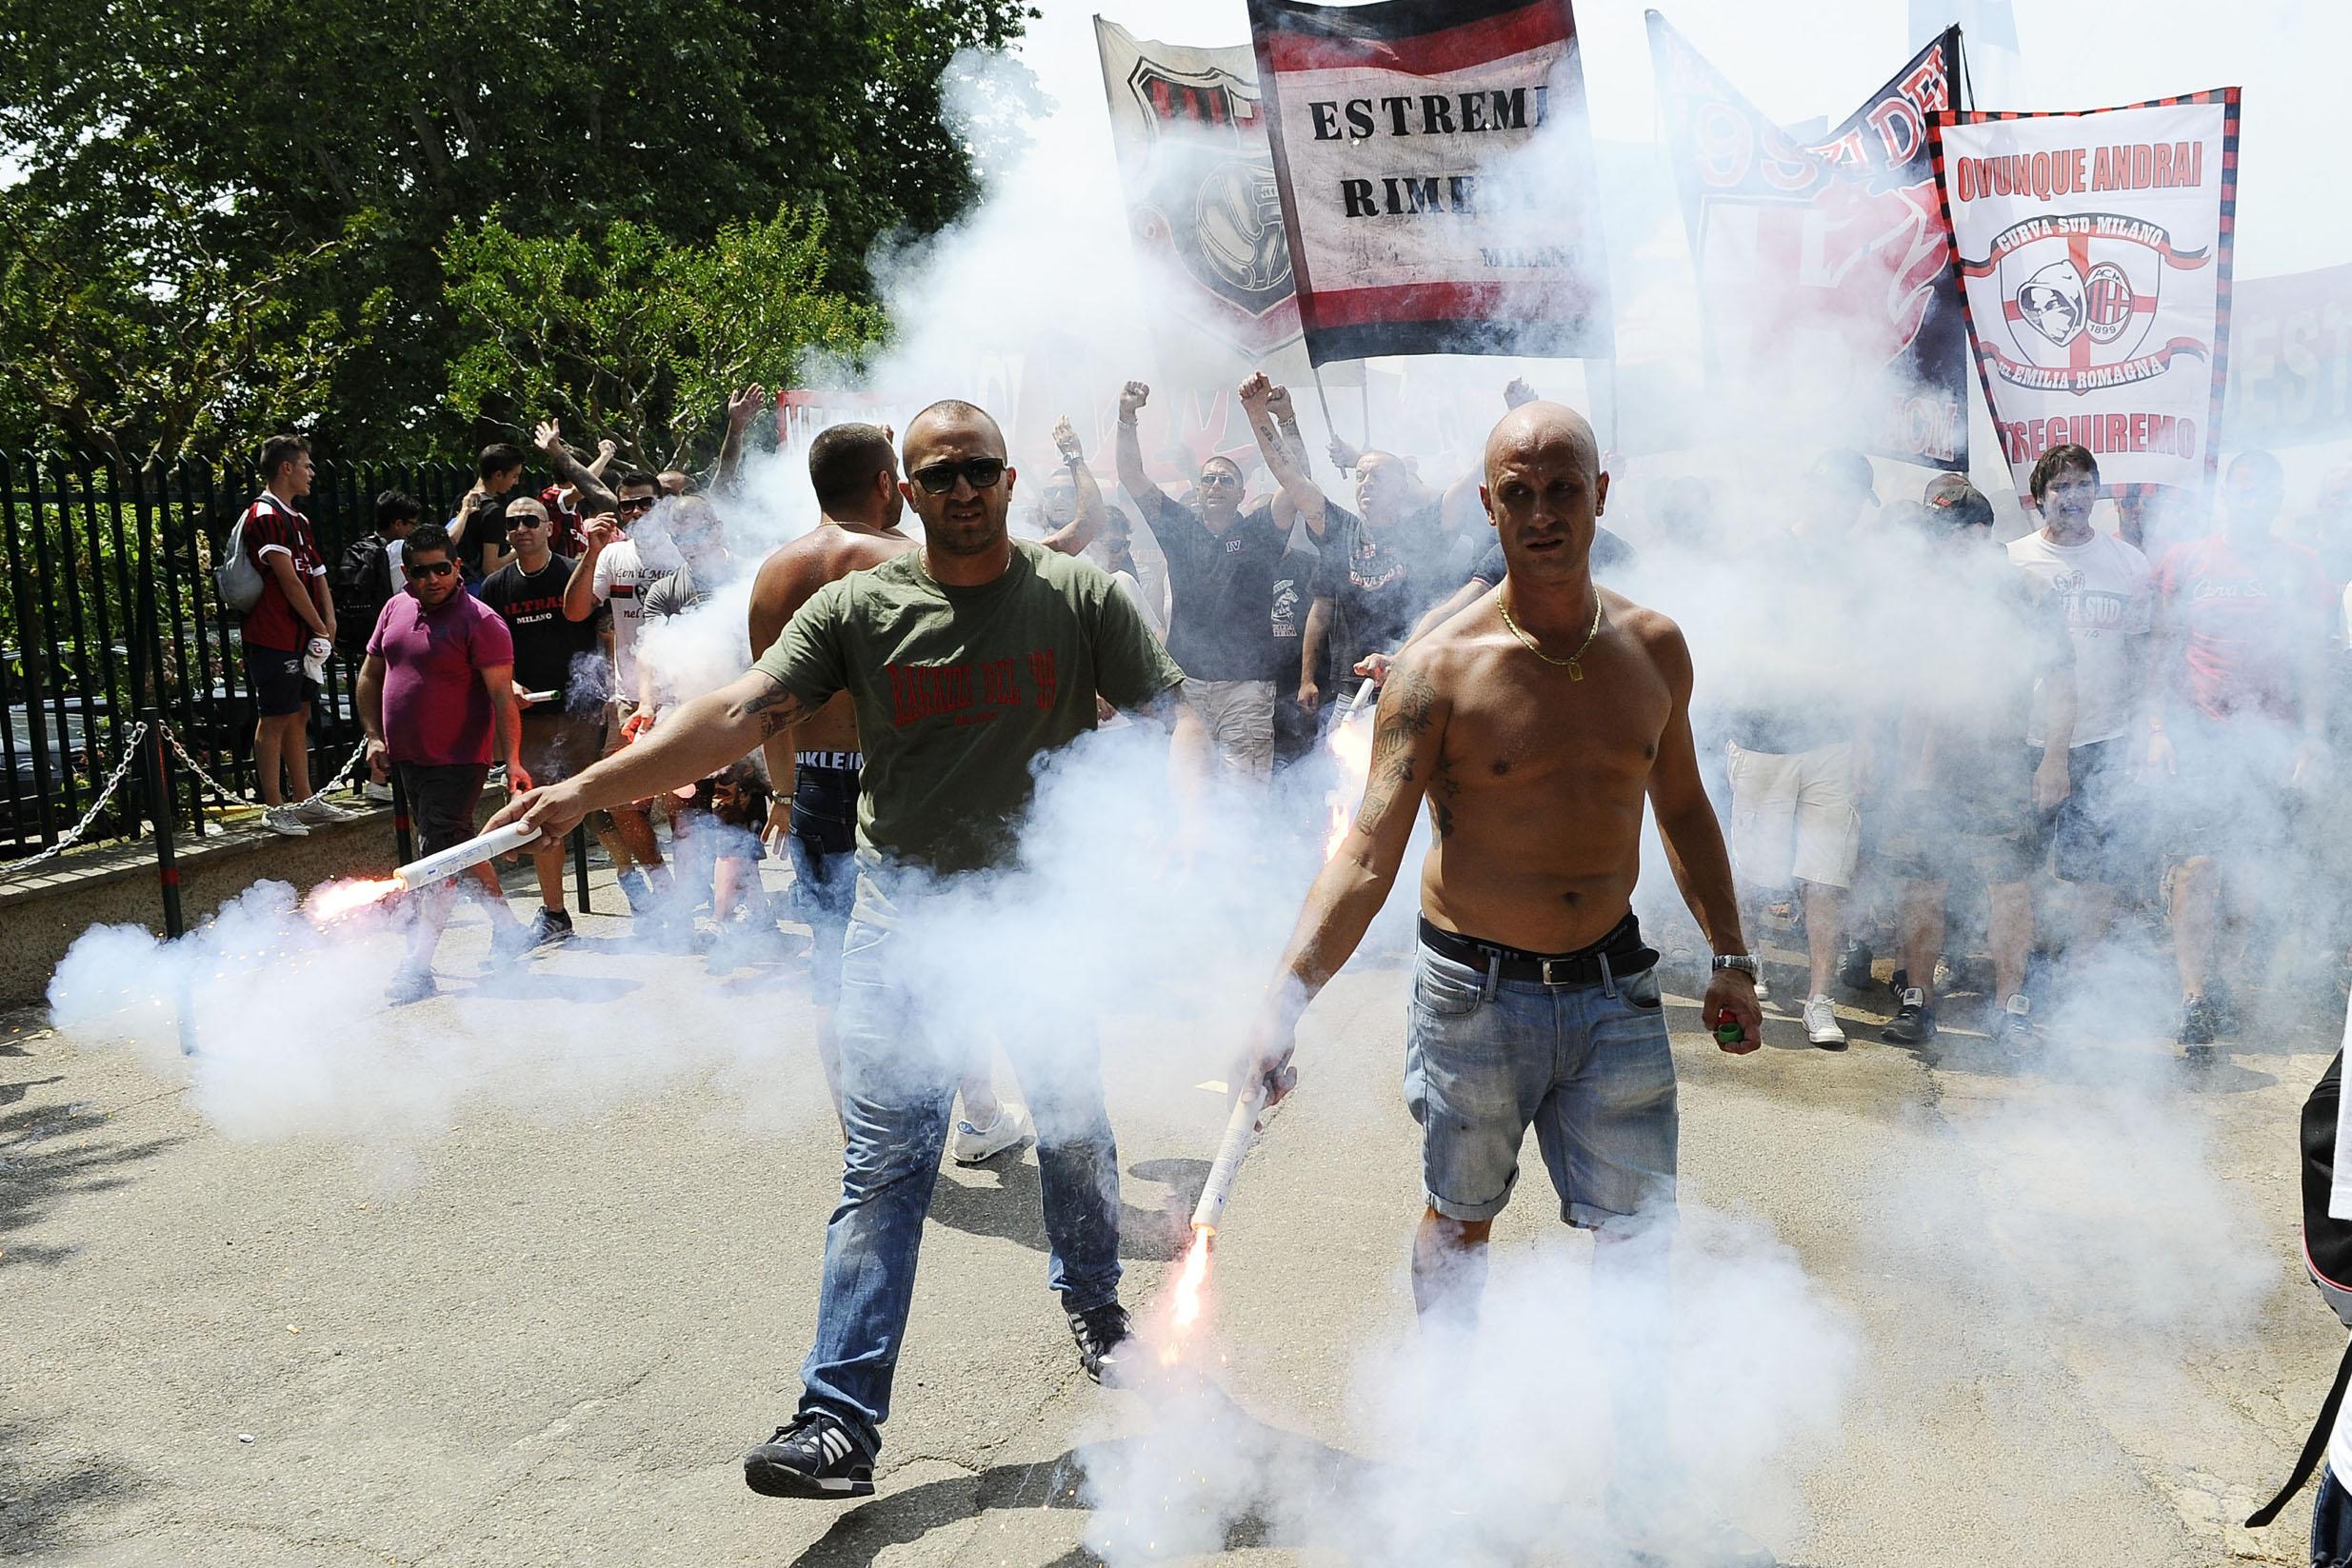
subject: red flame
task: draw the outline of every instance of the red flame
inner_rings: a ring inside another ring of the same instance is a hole
[[[1361,797],[1367,778],[1373,746],[1373,725],[1345,721],[1332,730],[1325,744],[1342,769],[1341,781],[1328,797],[1329,819],[1325,845],[1326,862],[1336,855],[1351,825],[1354,804]]]

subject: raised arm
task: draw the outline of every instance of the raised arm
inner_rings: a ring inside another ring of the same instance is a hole
[[[1349,958],[1388,896],[1412,833],[1416,814],[1442,755],[1449,711],[1424,653],[1404,657],[1381,696],[1364,799],[1345,836],[1310,888],[1277,974],[1267,989],[1233,1080],[1236,1094],[1262,1079],[1278,1099],[1294,1077],[1288,1070],[1298,1016]]]
[[[1149,479],[1145,467],[1141,447],[1138,413],[1148,401],[1149,388],[1144,382],[1130,381],[1124,386],[1119,402],[1119,414],[1115,443],[1115,461],[1120,483],[1140,506],[1148,506],[1150,494],[1165,495]]]
[[[754,669],[723,688],[682,705],[665,724],[568,780],[515,797],[485,825],[487,829],[525,819],[540,827],[543,840],[560,840],[592,810],[624,804],[691,784],[724,769],[772,737],[802,722],[817,709],[765,673]]]
[[[730,396],[727,406],[727,426],[714,481],[714,488],[730,488],[739,475],[747,427],[760,407],[766,404],[767,394],[763,386],[753,384]]]
[[[617,443],[607,437],[599,442],[598,455],[587,465],[588,470],[601,480],[618,452]]]
[[[545,455],[560,480],[573,486],[578,497],[581,510],[611,511],[617,509],[617,499],[593,469],[573,458],[564,445],[558,422],[547,419],[534,427],[533,440],[535,447]]]
[[[563,602],[563,613],[569,622],[585,622],[594,615],[597,605],[593,585],[598,562],[602,554],[618,537],[617,527],[608,516],[585,516],[582,525],[584,548],[567,581]]]
[[[1702,779],[1688,714],[1693,677],[1689,652],[1679,629],[1660,617],[1663,627],[1644,636],[1674,697],[1660,741],[1647,789],[1668,865],[1713,954],[1734,956],[1747,953],[1730,864],[1720,824]],[[1760,1046],[1762,1019],[1753,978],[1737,969],[1713,973],[1702,1004],[1703,1022],[1710,1028],[1725,1014],[1743,1029],[1741,1039],[1721,1048],[1741,1055]]]
[[[1110,526],[1110,510],[1085,458],[1083,447],[1071,421],[1065,415],[1057,421],[1052,433],[1059,453],[1071,474],[1077,501],[1076,514],[1070,523],[1046,536],[1041,542],[1047,548],[1071,557],[1081,554]],[[1127,553],[1124,514],[1115,526],[1119,536],[1112,545],[1113,557]]]
[[[1287,388],[1276,388],[1263,371],[1242,384],[1237,394],[1246,411],[1261,453],[1270,472],[1311,532],[1319,541],[1324,536],[1325,498],[1306,471],[1304,451],[1294,451],[1280,432],[1275,404],[1278,391],[1284,407],[1287,407]]]

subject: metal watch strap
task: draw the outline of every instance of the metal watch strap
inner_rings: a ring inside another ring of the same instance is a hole
[[[1711,972],[1721,972],[1734,970],[1744,973],[1755,979],[1758,975],[1760,967],[1758,961],[1752,954],[1724,955],[1717,954],[1712,957]]]

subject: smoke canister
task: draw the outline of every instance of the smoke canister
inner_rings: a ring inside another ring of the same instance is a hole
[[[1745,1031],[1728,1009],[1721,1009],[1717,1014],[1713,1031],[1714,1037],[1722,1046],[1738,1044],[1744,1039]]]
[[[456,875],[499,855],[524,847],[538,836],[539,828],[527,822],[515,822],[400,867],[393,875],[404,890],[409,891]]]
[[[1266,1086],[1260,1081],[1237,1099],[1191,1221],[1194,1230],[1217,1231],[1240,1164],[1251,1146],[1257,1130],[1257,1120],[1266,1103]]]

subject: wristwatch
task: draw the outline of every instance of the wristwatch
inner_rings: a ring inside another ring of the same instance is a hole
[[[1748,954],[1728,955],[1717,954],[1712,957],[1711,972],[1718,973],[1729,970],[1744,973],[1752,980],[1760,977],[1760,963],[1755,956]]]

